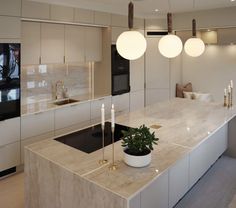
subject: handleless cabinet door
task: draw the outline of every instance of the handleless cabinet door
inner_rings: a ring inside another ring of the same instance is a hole
[[[45,134],[49,132],[53,132],[54,130],[54,111],[52,110],[53,111],[49,111],[37,113],[30,115],[22,116],[21,119],[21,139],[24,139],[41,135]]]
[[[21,37],[22,43],[22,63],[23,65],[32,64],[40,64],[40,23],[32,22],[22,22],[22,33]]]
[[[32,1],[24,0],[22,0],[22,17],[30,18],[41,19],[49,19],[50,15],[50,5],[45,3],[40,3]]]
[[[14,119],[9,119],[4,121],[0,121],[0,133],[1,131],[0,140],[0,146],[12,143],[20,140],[20,118],[12,118]]]
[[[125,93],[125,94],[113,96],[112,99],[112,105],[113,103],[116,111],[116,114],[117,116],[124,113],[129,112],[130,102],[130,98],[129,93]]]
[[[168,172],[165,172],[157,178],[147,187],[141,192],[141,208],[168,208]]]
[[[139,90],[141,91],[131,92],[130,93],[130,111],[133,111],[138,110],[144,108],[144,90]]]
[[[7,169],[20,165],[20,142],[16,142],[5,146],[0,147],[0,172]]]
[[[61,129],[85,122],[90,121],[90,102],[87,102],[83,103],[75,104],[68,106],[66,106],[62,108],[55,110],[55,129],[57,130]]]
[[[102,60],[102,30],[101,28],[91,27],[86,27],[85,30],[86,30],[85,35],[86,51],[85,49],[86,59],[87,63],[89,61],[98,62]]]
[[[101,107],[103,103],[105,107],[105,115],[106,119],[109,119],[110,118],[111,102],[111,97],[109,96],[110,97],[106,97],[99,99],[91,101],[91,119],[93,123],[96,123],[101,121]]]
[[[58,24],[41,23],[41,63],[44,64],[59,64],[64,63],[64,25]]]
[[[65,59],[66,63],[73,63],[84,62],[85,60],[85,28],[81,26],[76,26],[66,25],[65,28]]]

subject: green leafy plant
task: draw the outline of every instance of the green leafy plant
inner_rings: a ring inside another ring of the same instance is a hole
[[[122,140],[122,146],[126,148],[125,149],[124,151],[128,154],[138,156],[146,155],[150,153],[153,149],[153,144],[157,145],[157,142],[159,139],[155,137],[155,132],[151,133],[149,128],[144,125],[143,125],[138,128],[129,128],[129,130],[127,131],[122,131],[123,136]]]

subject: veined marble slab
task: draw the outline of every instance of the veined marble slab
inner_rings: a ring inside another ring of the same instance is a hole
[[[85,198],[91,206],[86,206],[77,201],[77,207],[101,207],[108,208],[108,202],[114,205],[118,208],[127,206],[127,202],[160,175],[166,171],[182,158],[188,154],[202,142],[236,115],[236,108],[229,109],[225,108],[220,104],[214,103],[206,103],[183,99],[174,99],[170,101],[159,103],[141,110],[124,115],[116,118],[117,123],[133,127],[138,127],[143,124],[149,127],[153,125],[158,125],[163,126],[159,129],[152,129],[160,140],[152,153],[152,162],[148,167],[142,168],[132,168],[123,163],[123,150],[121,146],[120,141],[115,143],[115,155],[118,168],[116,171],[110,171],[107,165],[99,166],[98,161],[101,157],[101,150],[88,154],[53,140],[45,140],[26,147],[25,156],[26,188],[26,201],[28,207],[64,207],[60,204],[57,206],[49,206],[51,200],[62,203],[68,201],[67,207],[76,207],[76,200],[81,200]],[[111,145],[105,148],[105,155],[108,160],[111,161],[112,152]],[[67,187],[69,192],[73,193],[73,196],[67,196]],[[39,203],[48,203],[43,206]],[[49,194],[56,191],[55,195]],[[49,193],[47,194],[41,194],[42,192]],[[60,202],[62,197],[64,202]],[[99,196],[105,200],[99,199]],[[34,200],[30,198],[39,198]],[[96,199],[96,205],[93,204]],[[33,192],[29,193],[31,189]]]

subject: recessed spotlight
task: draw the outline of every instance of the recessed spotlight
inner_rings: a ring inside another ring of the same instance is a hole
[[[160,10],[158,9],[153,10],[156,12],[157,12]]]
[[[231,2],[234,2],[236,0],[231,0]]]

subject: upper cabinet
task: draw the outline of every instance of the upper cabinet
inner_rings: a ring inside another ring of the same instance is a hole
[[[1,3],[0,10],[0,15],[15,16],[20,16],[21,14],[21,1],[17,0],[1,0],[0,3]]]
[[[40,64],[40,23],[26,22],[22,22],[22,33],[21,37],[22,45],[22,51],[23,51],[21,60],[23,65],[38,64]]]
[[[22,0],[22,17],[30,18],[41,19],[49,19],[50,17],[50,5],[48,4],[40,3],[26,0]]]
[[[89,23],[93,24],[94,22],[94,12],[90,10],[82,9],[77,8],[76,10],[75,8],[74,21],[76,22],[85,23]]]
[[[111,14],[109,13],[95,11],[94,14],[94,22],[95,24],[104,25],[111,25]]]
[[[102,30],[101,28],[91,27],[86,27],[85,34],[85,40],[86,46],[85,51],[86,61],[101,61],[102,59]]]
[[[64,27],[66,26],[59,24],[55,24],[41,23],[41,63],[44,64],[63,64],[64,62]]]
[[[67,25],[65,27],[65,61],[68,63],[84,62],[85,60],[85,45],[86,45],[84,40],[85,38],[85,28],[81,26],[77,26]]]
[[[39,64],[52,64],[75,63],[79,63],[92,61],[94,62],[98,62],[102,60],[102,28],[94,27],[89,27],[73,25],[56,24],[31,22],[23,21],[22,24],[22,65]]]
[[[72,22],[74,17],[74,9],[72,7],[68,7],[56,5],[51,5],[51,19],[54,20],[61,21],[65,21]]]

